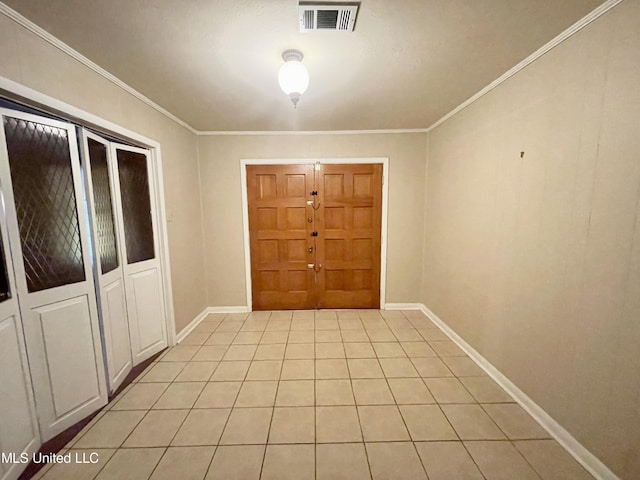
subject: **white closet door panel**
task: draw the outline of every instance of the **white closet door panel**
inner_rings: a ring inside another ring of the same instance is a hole
[[[118,387],[127,374],[131,369],[131,350],[129,332],[129,324],[126,311],[124,286],[121,276],[103,287],[102,298],[103,318],[105,330],[105,335],[108,339],[107,343],[109,351],[107,357],[110,383],[112,390]]]
[[[157,208],[153,183],[148,181],[153,168],[148,150],[116,144],[112,144],[112,167],[120,240],[119,242],[126,288],[126,301],[129,320],[133,360],[134,366],[167,347],[166,315],[165,304],[162,286],[162,271],[158,255]]]
[[[44,401],[51,396],[56,419],[62,417],[100,398],[100,381],[96,359],[98,355],[94,347],[94,335],[90,323],[85,320],[89,317],[89,307],[87,295],[33,309],[34,320],[42,333],[42,341],[47,357],[39,360],[45,363],[48,374],[50,394],[42,384],[37,390],[43,397],[39,401]]]
[[[111,149],[108,141],[86,130],[82,130],[82,159],[85,175],[85,183],[91,228],[94,240],[93,256],[95,281],[107,368],[109,391],[114,392],[124,380],[132,368],[132,361],[128,314],[126,305],[124,281],[120,255],[114,204],[115,188],[112,177],[111,157]]]
[[[25,345],[22,319],[17,299],[13,261],[9,245],[7,221],[5,215],[6,211],[3,207],[0,211],[0,321],[0,453],[13,455],[21,461],[28,460],[41,445],[31,380]],[[0,465],[0,479],[5,480],[16,480],[26,467],[26,463],[17,463],[2,461]],[[0,129],[0,173],[2,162],[2,147],[3,129]],[[4,205],[6,199],[4,192],[0,189],[0,199]]]
[[[2,395],[0,395],[0,451],[6,454],[13,453],[19,457],[21,453],[35,451],[39,445],[38,438],[39,434],[32,414],[28,380],[29,374],[25,359],[20,349],[21,341],[18,320],[13,314],[0,321],[0,383],[2,387]],[[3,469],[1,478],[16,478],[19,465],[13,466],[6,464]]]
[[[87,228],[75,127],[71,124],[25,113],[0,109],[3,125],[0,135],[0,172],[8,232],[15,274],[17,296],[19,300],[42,442],[46,441],[84,418],[106,404],[107,395],[95,293],[92,275],[89,238]]]
[[[132,291],[130,296],[131,306],[135,313],[136,318],[134,335],[137,341],[133,357],[148,357],[166,346],[166,336],[164,327],[165,323],[157,320],[164,318],[163,301],[159,273],[157,267],[148,270],[135,273],[130,275],[129,279]]]

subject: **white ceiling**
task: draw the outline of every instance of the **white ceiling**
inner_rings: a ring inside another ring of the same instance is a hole
[[[5,3],[198,130],[233,131],[411,129],[429,126],[598,6],[604,0],[362,0],[354,33],[319,32],[299,33],[297,0],[4,0]],[[311,78],[309,87],[296,110],[278,86],[277,77],[283,49],[301,48]]]

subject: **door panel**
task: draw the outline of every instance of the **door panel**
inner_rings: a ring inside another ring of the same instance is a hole
[[[308,266],[313,262],[313,252],[309,252],[309,247],[313,247],[312,237],[313,223],[308,221],[313,215],[313,208],[306,204],[313,187],[313,165],[297,165],[275,166],[247,166],[247,184],[250,232],[253,309],[257,310],[272,309],[306,309],[315,307],[314,290],[314,270]]]
[[[320,164],[318,183],[319,207],[317,220],[318,240],[317,261],[320,265],[317,277],[318,308],[379,308],[380,292],[381,218],[382,196],[382,164],[362,164],[348,165]]]
[[[82,189],[75,130],[71,125],[23,113],[0,109],[3,125],[0,141],[0,179],[2,183],[9,237],[12,248],[17,289],[24,325],[25,335],[42,439],[47,440],[104,405],[107,399],[103,364],[86,225],[83,218]]]
[[[382,205],[382,164],[352,165],[317,164],[315,169],[313,165],[283,165],[247,166],[247,183],[252,281],[253,309],[358,308],[380,308],[381,213]]]
[[[103,286],[101,296],[102,300],[101,307],[103,313],[105,325],[105,336],[109,340],[105,342],[107,349],[108,366],[110,381],[110,390],[115,391],[132,368],[131,348],[128,317],[126,309],[124,287],[122,278],[117,278],[112,282]]]
[[[1,225],[0,230],[0,363],[0,383],[2,390],[0,397],[0,452],[16,455],[18,459],[23,452],[30,457],[40,446],[31,382],[22,330],[22,322],[16,295],[13,265],[10,256],[5,256],[5,252],[9,252],[4,213],[0,212]],[[18,463],[0,463],[0,480],[16,480],[27,465]]]
[[[133,299],[132,303],[136,306],[137,327],[135,333],[132,337],[137,351],[142,353],[154,347],[163,340],[163,323],[157,321],[158,318],[163,318],[163,311],[159,302],[157,301],[161,294],[161,289],[160,280],[157,269],[153,268],[148,270],[135,273],[130,276]]]
[[[10,315],[0,320],[0,363],[2,367],[1,377],[3,393],[0,397],[0,451],[4,453],[14,453],[19,456],[23,451],[31,452],[36,450],[39,446],[37,429],[33,414],[33,404],[30,395],[30,384],[26,382],[28,374],[22,343],[20,338],[22,334],[19,330],[18,320],[15,315]],[[5,464],[11,470],[0,477],[4,480],[10,478],[18,478],[20,465]]]
[[[38,327],[41,331],[43,347],[47,354],[47,372],[56,419],[60,418],[100,396],[100,379],[97,374],[96,361],[96,351],[92,342],[78,342],[78,338],[92,338],[91,325],[86,320],[89,316],[89,300],[86,295],[75,298],[32,309]]]
[[[114,203],[115,193],[111,164],[109,142],[83,129],[83,152],[82,159],[84,170],[90,221],[95,245],[93,252],[94,274],[107,369],[107,378],[110,392],[115,391],[132,369],[131,345],[129,335],[129,323],[125,300],[125,288],[120,258],[118,251],[120,243],[117,233]]]
[[[112,178],[115,188],[115,194],[118,230],[123,272],[133,361],[134,366],[167,347],[166,314],[160,262],[156,254],[158,250],[157,212],[152,200],[156,197],[153,185],[149,180],[149,174],[152,170],[149,151],[143,149],[112,143],[113,173]]]

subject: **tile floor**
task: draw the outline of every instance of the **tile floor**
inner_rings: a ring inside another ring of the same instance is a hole
[[[99,453],[98,464],[59,464],[39,473],[46,480],[61,479],[196,480],[303,479],[334,480],[346,479],[515,480],[575,480],[592,478],[540,426],[451,341],[419,311],[336,311],[256,312],[249,314],[210,314],[181,344],[167,351],[98,415],[63,451],[78,454]]]

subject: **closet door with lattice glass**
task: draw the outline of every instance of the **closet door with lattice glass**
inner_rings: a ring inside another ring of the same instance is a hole
[[[2,390],[0,397],[0,452],[20,458],[23,453],[29,456],[38,450],[40,443],[27,359],[23,336],[22,321],[16,295],[12,261],[9,252],[5,218],[0,211],[0,366],[0,383]],[[0,480],[16,480],[27,465],[19,463],[0,462]]]
[[[123,268],[133,361],[134,365],[167,347],[166,314],[159,250],[154,184],[149,181],[153,171],[149,150],[111,143],[112,177],[114,182],[118,230],[120,237],[120,253]]]
[[[84,129],[82,133],[82,158],[93,243],[94,274],[99,311],[102,327],[109,391],[113,392],[120,386],[132,368],[132,358],[128,316],[126,305],[124,276],[119,248],[120,239],[117,233],[117,224],[114,205],[115,193],[110,156],[112,152],[108,141]]]
[[[90,255],[90,249],[83,202],[80,168],[75,129],[70,124],[16,111],[0,109],[2,124],[0,135],[0,179],[6,212],[8,233],[15,272],[17,290],[22,317],[41,434],[45,441],[82,419],[106,403],[107,394]]]

